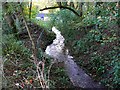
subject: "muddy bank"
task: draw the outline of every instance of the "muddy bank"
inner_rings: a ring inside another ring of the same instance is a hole
[[[29,24],[28,22],[28,26],[30,30],[30,34],[31,33],[33,39],[36,46],[36,48],[41,48],[44,52],[46,48],[46,47],[52,43],[55,38],[55,34],[50,30],[48,30],[45,28],[41,27],[38,25],[34,23]],[[26,29],[24,29],[24,31],[18,33],[20,40],[22,40],[27,48],[31,49],[31,45],[32,47],[31,42],[29,39],[28,33]]]

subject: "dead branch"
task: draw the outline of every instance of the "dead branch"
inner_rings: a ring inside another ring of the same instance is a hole
[[[70,7],[66,6],[56,6],[52,7],[47,7],[39,10],[41,11],[50,9],[54,9],[58,8],[63,9],[67,9],[73,12],[75,15],[80,16],[81,16],[79,13]]]
[[[47,80],[48,86],[50,86],[49,82],[50,80],[50,76],[49,78],[50,74],[50,71],[52,67],[52,65],[55,63],[52,61],[48,69],[48,82]]]
[[[39,61],[38,63],[37,56],[37,50],[35,46],[35,44],[32,37],[29,29],[27,25],[27,23],[24,17],[24,15],[21,8],[23,7],[19,8],[21,9],[21,13],[23,17],[23,21],[27,30],[28,34],[29,37],[32,43],[32,47],[33,53],[34,64],[36,65],[36,69],[38,80],[39,78],[39,83],[40,83],[43,90],[49,87],[49,85],[48,87],[45,79],[44,70],[45,66],[44,63],[45,65],[44,61]],[[41,37],[41,33],[38,39],[38,41]],[[40,64],[42,66],[40,69]]]
[[[48,87],[45,79],[44,70],[44,62],[40,61],[37,65],[37,75],[42,88],[42,89],[46,89]],[[40,69],[40,64],[42,67]]]
[[[20,4],[20,9],[23,19],[23,21],[27,30],[30,40],[31,40],[33,53],[34,63],[37,64],[37,57],[36,54],[37,56],[37,51],[35,45],[35,44],[31,35],[29,28],[28,29],[27,23],[24,17],[24,15],[22,11],[22,6]]]

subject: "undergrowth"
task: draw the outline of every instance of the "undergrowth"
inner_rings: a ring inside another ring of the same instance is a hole
[[[92,74],[91,77],[92,77],[97,81],[99,81],[106,86],[110,87],[111,88],[118,88],[120,84],[120,79],[119,81],[120,76],[118,75],[120,75],[119,70],[120,72],[119,61],[119,55],[118,50],[119,52],[118,43],[118,38],[119,38],[117,34],[118,31],[116,26],[117,24],[116,25],[117,20],[115,19],[111,21],[111,17],[108,16],[108,12],[112,13],[112,11],[108,11],[101,14],[101,16],[97,18],[91,15],[88,15],[80,18],[76,18],[76,16],[71,12],[67,10],[62,10],[60,11],[59,11],[53,15],[52,16],[50,22],[51,22],[49,26],[52,27],[52,26],[56,26],[58,30],[60,30],[62,34],[65,38],[65,43],[69,49],[71,54],[77,59],[76,62],[81,66],[90,74]],[[86,26],[90,26],[93,25],[95,26],[88,28],[90,27],[86,28]],[[116,28],[112,29],[112,27],[116,27]],[[114,14],[113,17],[114,18],[115,18]],[[98,26],[95,25],[97,23]]]

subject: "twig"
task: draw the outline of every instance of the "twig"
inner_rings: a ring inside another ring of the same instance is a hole
[[[33,56],[34,62],[34,63],[36,66],[37,75],[41,86],[43,88],[41,89],[46,89],[47,85],[45,81],[45,80],[44,76],[45,78],[44,73],[44,62],[42,61],[38,62],[37,59],[37,51],[35,45],[35,44],[32,37],[30,33],[30,31],[25,20],[24,16],[22,12],[22,9],[21,11],[23,18],[23,20],[25,24],[25,26],[27,30],[29,37],[32,43]],[[37,40],[37,44],[39,40],[40,39],[43,32],[44,31],[42,31],[38,39]],[[40,65],[42,65],[42,68],[40,68]],[[22,8],[21,6],[20,10]]]
[[[23,14],[21,4],[20,6],[20,10],[23,17],[23,21],[27,30],[28,34],[32,44],[33,53],[34,63],[37,64],[37,57],[36,54],[37,56],[37,51],[32,37],[30,33],[30,31],[28,27],[25,19]]]
[[[40,48],[38,46],[40,43],[41,38],[44,31],[44,29],[43,29],[39,36],[37,40],[37,48]]]
[[[55,62],[51,62],[51,63],[48,70],[48,79],[47,83],[48,81],[48,85],[49,87],[49,83],[50,79],[49,81],[50,72],[51,68],[54,63]]]
[[[47,85],[45,81],[45,80],[44,76],[45,78],[44,73],[44,62],[40,61],[37,65],[37,70],[38,78],[42,88],[43,88],[43,89],[47,87]],[[42,65],[42,69],[40,69],[40,67],[38,66]]]
[[[42,88],[44,88],[43,84],[42,83],[39,71],[39,66],[37,66],[37,70],[38,78]]]

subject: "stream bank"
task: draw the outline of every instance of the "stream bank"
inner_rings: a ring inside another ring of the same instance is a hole
[[[45,53],[47,54],[52,58],[54,58],[54,63],[63,62],[64,62],[65,71],[66,71],[69,78],[75,87],[86,88],[104,88],[100,83],[96,82],[94,82],[94,80],[88,75],[87,75],[83,69],[79,68],[79,66],[74,62],[73,57],[68,54],[68,52],[67,48],[65,52],[63,52],[64,50],[64,46],[65,48],[64,44],[64,40],[65,40],[63,36],[62,37],[61,32],[54,27],[53,26],[52,30],[56,35],[56,39],[52,41],[54,42],[46,48]]]

